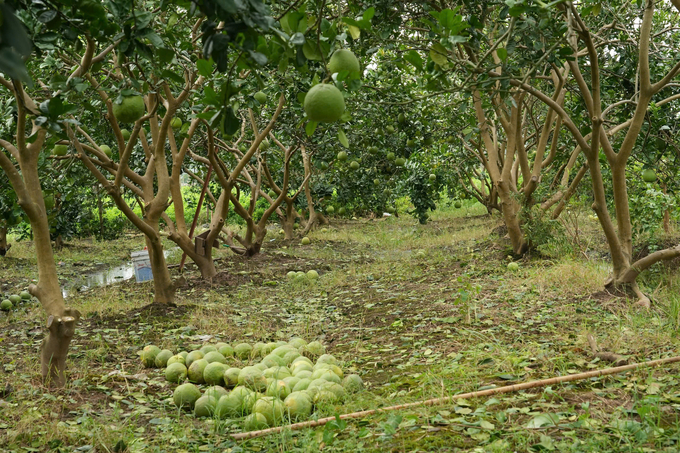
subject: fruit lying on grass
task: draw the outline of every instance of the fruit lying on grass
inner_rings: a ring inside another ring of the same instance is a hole
[[[293,338],[288,342],[282,341],[267,343],[259,342],[252,346],[247,343],[238,343],[234,349],[236,356],[225,357],[214,349],[226,350],[227,343],[204,345],[200,351],[184,352],[173,355],[171,350],[156,351],[157,347],[149,344],[142,353],[160,357],[159,364],[166,357],[167,366],[164,371],[167,382],[179,384],[173,394],[173,401],[177,407],[193,411],[195,417],[234,419],[243,417],[243,429],[249,430],[275,426],[288,421],[292,422],[311,419],[315,406],[334,405],[346,399],[347,395],[361,391],[364,385],[361,377],[355,374],[344,376],[341,364],[335,357],[327,353],[325,347],[318,341],[308,342],[301,338]],[[185,357],[194,359],[188,369],[183,362]],[[203,393],[197,383],[210,385]],[[245,362],[245,367],[234,366]],[[192,383],[182,383],[188,378]],[[225,387],[233,387],[230,393]]]

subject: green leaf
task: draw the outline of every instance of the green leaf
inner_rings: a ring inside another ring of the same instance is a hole
[[[318,122],[313,121],[309,121],[306,125],[305,127],[305,131],[307,135],[308,136],[312,136],[316,129],[318,125]]]
[[[422,70],[423,65],[423,61],[420,55],[417,51],[413,50],[410,51],[406,53],[405,53],[403,58],[408,62],[412,64],[415,67],[420,70]]]
[[[345,148],[349,148],[349,142],[343,130],[339,129],[337,135],[340,142]]]
[[[436,43],[431,46],[430,51],[430,56],[433,61],[440,66],[443,66],[447,64],[448,60],[447,56],[448,52],[441,43]]]
[[[211,59],[207,60],[203,59],[199,59],[197,62],[197,68],[200,75],[204,77],[208,77],[211,76],[214,68],[214,61]]]
[[[555,420],[559,420],[559,416],[555,414],[539,414],[529,421],[526,427],[530,429],[540,428],[547,426],[556,426]]]
[[[354,40],[356,40],[360,38],[361,32],[360,28],[352,25],[349,25],[348,28],[351,35]]]
[[[362,14],[363,20],[369,21],[373,18],[375,13],[375,9],[374,7],[370,7]]]
[[[500,59],[504,61],[507,59],[507,49],[503,48],[498,48],[497,50],[497,54]]]

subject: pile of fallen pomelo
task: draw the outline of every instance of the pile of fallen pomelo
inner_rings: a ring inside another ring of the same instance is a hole
[[[174,389],[173,401],[178,408],[193,412],[194,416],[221,419],[242,419],[243,429],[249,431],[279,425],[284,423],[310,419],[317,406],[342,402],[348,395],[363,390],[362,378],[355,374],[345,375],[338,360],[326,352],[324,346],[318,341],[307,342],[300,338],[294,338],[287,342],[283,341],[268,343],[240,343],[233,346],[225,343],[207,344],[198,350],[174,353],[167,349],[162,350],[154,345],[146,346],[139,354],[145,367],[163,368],[166,381],[179,385]]]

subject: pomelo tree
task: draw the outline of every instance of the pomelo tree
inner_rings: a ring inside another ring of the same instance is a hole
[[[575,5],[567,3],[558,5],[516,4],[505,10],[508,26],[529,17],[541,16],[535,36],[536,63],[523,69],[509,67],[489,59],[476,65],[477,73],[489,77],[490,83],[503,83],[539,100],[557,114],[587,162],[591,183],[592,205],[607,240],[612,260],[612,274],[605,286],[630,291],[636,294],[641,305],[648,307],[650,302],[638,287],[636,280],[639,274],[660,261],[680,256],[680,246],[665,248],[638,259],[633,259],[633,233],[627,177],[633,151],[644,138],[640,132],[655,108],[661,108],[679,100],[673,83],[680,73],[680,63],[676,54],[677,36],[670,31],[668,24],[677,23],[680,4],[675,0],[670,4],[648,0],[638,5],[626,4],[616,8],[606,5]],[[565,109],[551,93],[542,88],[537,76],[546,62],[554,66],[566,64],[569,69],[568,83],[580,96],[584,114]],[[517,46],[513,49],[504,47],[509,59],[512,53],[526,51]],[[518,30],[506,28],[508,36],[517,36]],[[632,24],[619,30],[612,23]],[[491,40],[496,44],[496,53],[503,41]],[[496,30],[496,25],[486,27],[485,31]],[[613,218],[610,208],[616,213]],[[556,31],[548,33],[554,26]]]

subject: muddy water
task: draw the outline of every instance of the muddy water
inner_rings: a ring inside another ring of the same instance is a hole
[[[86,273],[76,277],[62,285],[62,294],[65,299],[71,294],[78,292],[85,292],[92,288],[110,285],[134,278],[134,265],[131,260],[121,265],[91,273]],[[179,250],[178,248],[173,248],[164,251],[165,257]]]

